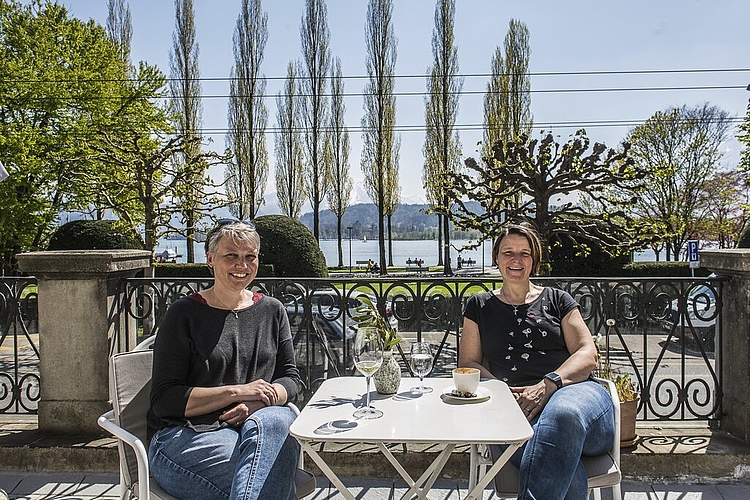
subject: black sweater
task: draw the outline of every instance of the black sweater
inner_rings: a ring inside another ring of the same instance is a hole
[[[225,409],[188,419],[183,416],[192,387],[216,387],[225,385],[242,384],[261,379],[284,386],[290,401],[300,392],[301,386],[288,319],[284,306],[277,299],[255,293],[253,305],[236,313],[211,307],[201,301],[202,297],[193,296],[179,299],[169,308],[163,319],[154,344],[153,372],[148,419],[149,439],[157,429],[173,425],[188,425],[200,431],[215,429],[221,426],[218,417]]]

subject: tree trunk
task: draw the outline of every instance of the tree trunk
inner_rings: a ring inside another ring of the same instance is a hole
[[[437,266],[443,266],[443,247],[442,240],[443,242],[442,231],[442,224],[443,216],[438,214],[438,252],[437,250],[438,259]]]
[[[388,256],[389,266],[394,266],[393,257],[392,231],[392,220],[390,214],[387,218],[388,242]]]
[[[453,274],[450,256],[450,220],[447,216],[443,216],[443,229],[445,241],[443,248],[444,252],[444,265],[443,274],[446,276],[452,276]],[[446,195],[443,202],[445,207],[449,207],[449,201]]]
[[[338,267],[343,269],[343,252],[342,243],[343,239],[342,230],[342,215],[337,218],[337,227],[338,249]]]

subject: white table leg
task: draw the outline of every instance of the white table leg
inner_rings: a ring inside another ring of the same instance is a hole
[[[420,478],[414,481],[384,443],[378,443],[378,447],[401,476],[411,488],[405,494],[402,498],[410,498],[412,494],[417,494],[419,499],[424,499],[441,472],[455,447],[455,444],[448,444],[440,453],[420,477]]]
[[[331,482],[332,482],[339,492],[343,495],[346,500],[356,500],[352,493],[348,489],[338,477],[319,455],[315,449],[306,441],[299,441],[302,449],[302,451],[307,453]]]
[[[515,452],[523,443],[515,445],[509,445],[503,453],[486,473],[482,478],[480,478],[476,485],[467,495],[464,500],[474,500],[482,498],[483,490],[507,462]]]

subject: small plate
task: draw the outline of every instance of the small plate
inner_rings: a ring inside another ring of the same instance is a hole
[[[448,401],[452,403],[476,403],[485,401],[489,399],[491,395],[490,390],[481,386],[477,388],[477,395],[472,397],[464,397],[453,395],[452,392],[456,389],[453,387],[449,387],[441,394],[441,398],[445,401]]]

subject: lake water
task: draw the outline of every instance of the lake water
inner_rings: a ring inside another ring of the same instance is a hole
[[[424,262],[423,266],[437,266],[438,241],[428,240],[393,240],[393,263],[397,266],[404,266],[407,259],[422,259]],[[378,240],[372,240],[362,241],[345,239],[342,243],[344,267],[348,267],[351,262],[354,267],[357,261],[378,260]],[[462,259],[470,259],[475,261],[476,266],[491,265],[491,242],[484,242],[484,262],[482,258],[483,253],[481,247],[474,250],[466,250],[461,252]],[[186,240],[161,240],[157,246],[155,251],[158,255],[166,249],[174,250],[179,256],[177,262],[186,262]],[[320,247],[330,268],[338,265],[338,252],[336,240],[321,240]],[[205,255],[202,243],[195,246],[195,262],[205,262]],[[465,244],[466,240],[451,241],[452,246],[460,247]],[[453,263],[457,262],[458,252],[452,248],[451,257]]]
[[[393,263],[397,266],[404,266],[407,259],[421,258],[424,262],[423,266],[437,266],[437,241],[431,240],[400,240],[393,242]],[[350,261],[354,267],[357,261],[370,259],[378,261],[378,240],[372,240],[362,241],[345,239],[342,244],[344,266],[348,268]],[[462,259],[471,259],[475,261],[477,266],[491,266],[491,244],[488,240],[484,245],[484,249],[480,247],[474,250],[466,250],[461,252]],[[166,249],[174,250],[182,257],[177,258],[177,262],[186,262],[186,240],[161,240],[156,248],[157,255]],[[332,267],[338,265],[337,240],[324,240],[320,242],[320,247],[326,258],[327,266]],[[634,261],[654,261],[654,254],[649,250],[635,254]],[[196,262],[205,262],[205,255],[202,242],[195,247]],[[457,263],[458,251],[451,249],[451,262]],[[451,241],[452,246],[459,247],[467,243],[466,240]],[[351,260],[350,257],[350,242],[351,244]]]

